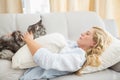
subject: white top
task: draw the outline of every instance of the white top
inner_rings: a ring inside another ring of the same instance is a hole
[[[60,71],[68,71],[72,72],[76,71],[81,68],[81,67],[85,61],[86,60],[85,55],[85,51],[82,49],[78,47],[77,46],[75,42],[71,42],[69,41],[67,46],[63,48],[60,52],[61,53],[53,53],[48,50],[45,48],[41,48],[38,50],[36,52],[33,57],[36,63],[42,68],[47,70],[50,69],[54,69]]]

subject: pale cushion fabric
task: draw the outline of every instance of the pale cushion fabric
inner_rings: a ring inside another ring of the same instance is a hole
[[[114,70],[115,71],[120,72],[120,60],[118,63],[110,67],[110,69]],[[116,38],[119,39],[120,41],[120,38]]]
[[[111,19],[106,19],[102,20],[104,21],[106,29],[110,34],[111,32],[111,35],[117,38],[118,36],[119,38],[119,31],[117,30],[119,30],[117,25],[116,24],[115,20]]]
[[[94,12],[80,11],[82,12],[74,12],[66,13],[68,28],[68,33],[69,39],[74,40],[78,39],[81,33],[85,31],[94,26],[98,26],[104,28],[105,28],[105,25],[101,18]]]
[[[74,74],[68,75],[63,76],[52,79],[49,80],[119,80],[120,78],[120,74],[119,74],[116,72],[112,70],[106,69],[106,70],[93,73],[87,74],[83,74],[79,76]]]
[[[51,13],[47,14],[43,14],[42,17],[42,21],[43,25],[46,29],[46,31],[49,35],[49,33],[53,33],[57,32],[63,34],[67,39],[68,35],[68,26],[66,17],[65,13],[58,13],[60,14],[56,13]]]
[[[118,39],[117,39],[113,37],[113,41],[112,42],[109,46],[102,54],[100,57],[100,59],[102,64],[98,67],[94,67],[88,66],[84,69],[83,69],[82,73],[89,73],[102,70],[110,67],[114,65],[120,61],[120,44],[119,46],[120,42]]]
[[[27,31],[28,26],[36,23],[41,19],[40,14],[16,14],[16,25],[17,29],[23,32]]]
[[[104,20],[103,20],[106,26],[107,31],[111,33],[111,35],[115,37],[120,40],[119,35],[118,26],[117,28],[116,22],[112,19],[106,19]],[[118,72],[120,72],[120,62],[116,64],[111,67],[109,68]]]
[[[11,61],[5,60],[0,59],[0,80],[19,80],[20,76],[22,76],[25,71],[26,70],[18,70],[12,69],[11,65]]]
[[[17,15],[14,14],[0,14],[0,19],[1,17],[0,22],[0,36],[4,35],[8,33],[10,33],[15,30],[16,30],[15,16]]]
[[[44,47],[48,49],[49,50],[54,53],[58,53],[66,44],[66,40],[65,40],[64,36],[58,33],[54,33],[50,34],[47,35],[43,36],[42,36],[36,39],[34,39]],[[33,58],[26,44],[25,46],[24,46],[18,50],[15,54],[12,59],[12,67],[16,69],[20,69],[18,68],[23,69],[37,66],[33,60]]]

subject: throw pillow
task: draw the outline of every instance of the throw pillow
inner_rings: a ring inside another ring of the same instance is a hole
[[[53,34],[48,34],[44,36],[38,37],[40,38],[34,39],[37,41],[46,48],[54,53],[56,53],[60,51],[66,44],[66,40],[65,40],[64,36],[58,33],[51,33]],[[31,54],[27,46],[28,45],[25,45],[19,49],[12,58],[12,67],[18,69],[23,69],[37,66],[34,62]]]
[[[99,71],[107,68],[112,66],[120,61],[120,47],[119,43],[120,45],[120,40],[117,39],[112,36],[111,35],[112,39],[112,42],[109,46],[103,53],[100,57],[101,62],[102,64],[98,67],[94,67],[88,66],[83,69],[82,73],[87,73]]]
[[[111,67],[109,68],[115,71],[120,72],[120,62],[118,62],[118,63],[114,65]],[[117,38],[120,40],[120,37]]]

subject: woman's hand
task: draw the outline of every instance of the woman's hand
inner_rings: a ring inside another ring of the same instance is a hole
[[[25,32],[22,37],[21,37],[23,41],[28,42],[29,40],[33,40],[33,33],[31,32],[32,33],[26,32]]]
[[[22,37],[21,37],[23,41],[25,41],[32,55],[34,55],[36,51],[40,48],[42,48],[42,47],[39,43],[34,40],[33,39],[33,34],[28,32],[27,32],[25,33],[24,33]]]

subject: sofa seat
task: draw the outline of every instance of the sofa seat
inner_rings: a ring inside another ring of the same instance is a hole
[[[53,79],[49,79],[52,80],[120,80],[120,73],[117,72],[109,69],[105,69],[105,70],[97,72],[92,73],[84,74],[80,76],[74,75],[76,74],[68,75],[64,76],[55,78]]]

